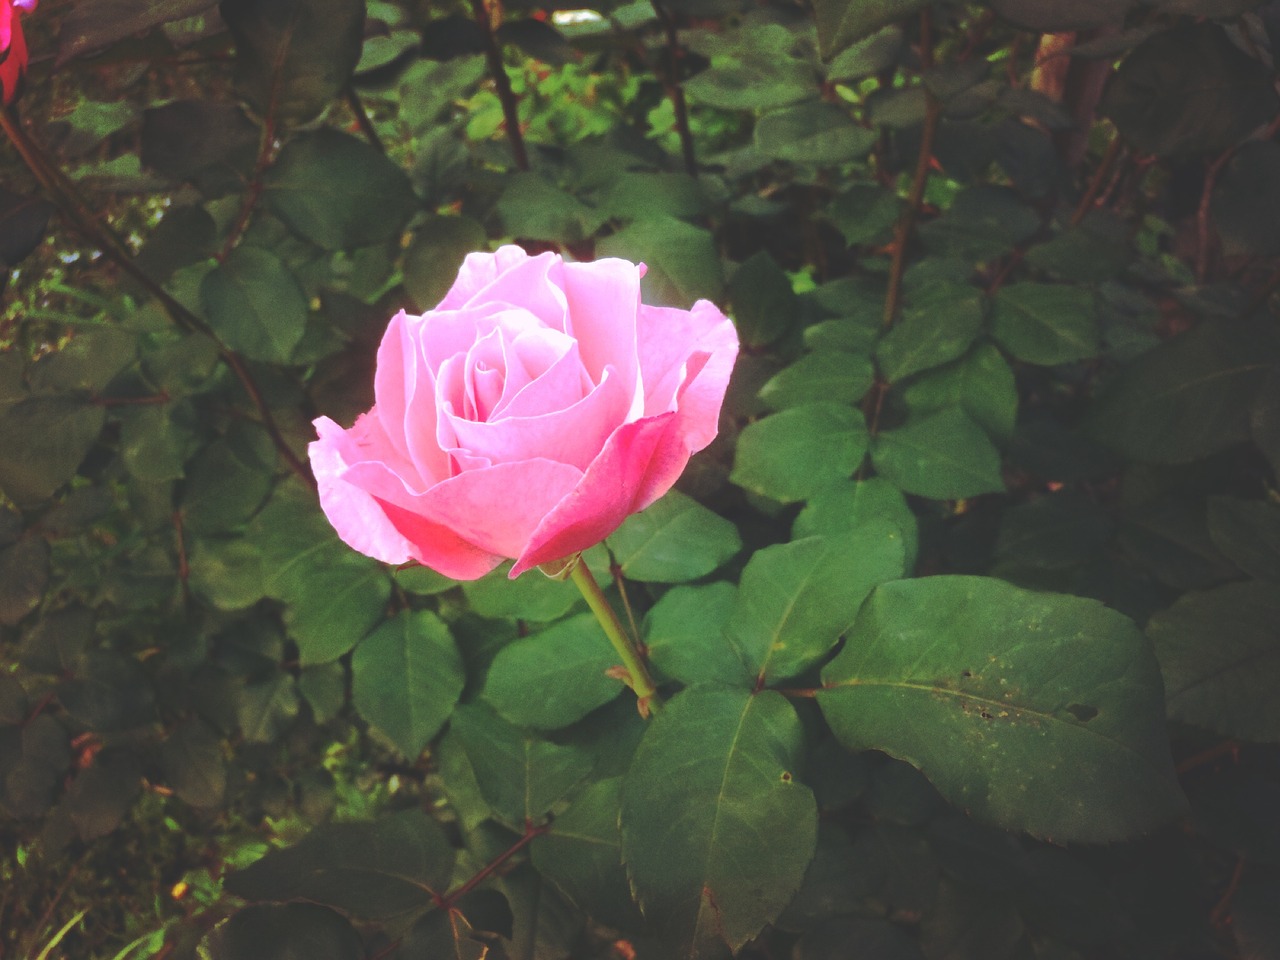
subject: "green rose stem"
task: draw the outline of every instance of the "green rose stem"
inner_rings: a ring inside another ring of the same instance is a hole
[[[661,706],[656,687],[636,643],[623,627],[615,612],[585,562],[578,558],[572,567],[569,575],[580,591],[622,660],[626,675],[623,679],[633,690],[638,698],[637,705],[641,715],[646,717]]]

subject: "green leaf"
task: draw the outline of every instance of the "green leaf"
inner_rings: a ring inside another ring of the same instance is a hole
[[[413,240],[406,253],[403,267],[405,288],[420,310],[425,311],[434,307],[449,290],[466,255],[484,249],[486,238],[483,228],[477,221],[465,216],[433,216],[416,229]]]
[[[756,148],[766,157],[805,166],[829,166],[860,159],[868,153],[877,140],[876,132],[856,124],[846,109],[825,101],[811,101],[780,109],[766,114],[756,123],[753,138]]]
[[[352,656],[352,701],[361,716],[384,733],[409,760],[416,759],[452,713],[466,681],[462,660],[448,627],[430,611],[405,612],[379,625],[356,648]]]
[[[132,477],[145,482],[158,483],[182,478],[185,461],[192,451],[194,437],[192,408],[186,403],[175,405],[146,405],[129,410],[122,419],[120,452],[122,461]]]
[[[2,796],[6,813],[17,817],[32,818],[43,816],[50,806],[53,790],[66,776],[71,759],[68,735],[60,723],[47,713],[42,713],[23,725],[0,728],[0,755],[5,761]]]
[[[1164,157],[1183,157],[1217,153],[1233,145],[1274,115],[1280,104],[1268,68],[1233,44],[1222,27],[1212,22],[1194,24],[1186,21],[1145,41],[1125,59],[1107,87],[1099,111],[1114,122],[1124,137],[1141,152]]]
[[[309,960],[362,960],[366,955],[360,935],[341,914],[320,906],[304,903],[254,905],[240,910],[216,926],[198,945],[199,960],[290,960],[305,957]]]
[[[236,422],[226,436],[205,446],[184,471],[188,476],[181,499],[184,523],[194,533],[218,533],[240,528],[262,504],[271,490],[277,454],[268,434],[258,426]]]
[[[161,758],[168,782],[177,797],[197,808],[217,808],[223,805],[227,784],[227,766],[219,739],[209,726],[196,717],[182,723],[165,741],[161,749]]]
[[[851,45],[890,24],[903,20],[932,5],[935,0],[814,0],[820,51],[823,59],[828,59]]]
[[[105,408],[68,396],[55,396],[25,398],[9,406],[0,405],[0,450],[23,451],[21,456],[0,456],[0,491],[21,506],[33,506],[49,498],[64,483],[75,475],[81,463],[98,438],[105,420]]]
[[[811,97],[815,88],[814,68],[804,61],[788,57],[773,59],[752,58],[748,53],[740,58],[724,57],[683,84],[686,94],[696,103],[724,110],[767,110],[788,105]]]
[[[1211,206],[1213,221],[1223,240],[1225,253],[1272,257],[1280,254],[1280,146],[1270,141],[1252,141],[1244,144],[1236,153],[1223,171],[1215,186]]]
[[[1089,413],[1085,426],[1093,436],[1134,460],[1156,463],[1184,463],[1207,456],[1250,438],[1250,406],[1266,375],[1280,364],[1280,348],[1271,330],[1247,324],[1208,322],[1161,345],[1128,365],[1109,383]]]
[[[790,408],[748,425],[739,436],[734,468],[730,478],[737,485],[780,501],[789,502],[805,499],[828,485],[853,475],[866,451],[868,439],[865,421],[860,411],[850,407],[832,403],[815,403]]]
[[[252,901],[304,899],[340,910],[358,919],[385,921],[410,915],[434,904],[434,894],[443,894],[451,878],[455,853],[441,825],[419,809],[409,809],[374,821],[335,823],[316,826],[294,846],[272,851],[251,865],[228,876],[224,882],[227,891]]]
[[[1269,501],[1253,501],[1230,497],[1216,496],[1210,498],[1208,516],[1209,532],[1215,546],[1230,558],[1241,570],[1258,579],[1280,582],[1280,505]]]
[[[541,173],[517,172],[506,177],[506,185],[495,206],[507,233],[515,236],[568,243],[580,242],[595,230],[601,219],[597,212]]]
[[[70,786],[61,806],[67,813],[81,840],[87,843],[105,836],[118,828],[131,808],[141,789],[143,772],[140,758],[131,751],[108,748],[94,756],[91,764],[79,772]]]
[[[961,410],[952,408],[909,421],[905,426],[881,433],[871,441],[872,461],[878,473],[904,492],[937,499],[961,499],[1004,490],[999,453],[981,428]]]
[[[918,545],[918,526],[916,518],[901,491],[883,478],[873,477],[866,480],[847,480],[825,488],[808,501],[795,520],[791,531],[794,540],[821,534],[829,536],[854,531],[871,522],[881,520],[891,523],[901,535],[904,551],[903,569],[908,573],[914,569]]]
[[[236,43],[236,85],[261,117],[269,115],[300,123],[316,117],[348,84],[360,57],[364,30],[365,0],[222,0],[218,8]]]
[[[728,686],[749,687],[753,681],[737,651],[722,634],[735,605],[737,590],[733,584],[721,581],[705,585],[676,587],[664,594],[645,616],[641,631],[651,662],[661,674],[687,685],[698,683],[718,683]]]
[[[994,300],[992,314],[992,334],[1017,359],[1036,364],[1051,365],[1092,357],[1099,352],[1099,330],[1093,294],[1087,289],[1075,286],[1022,282],[1001,287]]]
[[[236,712],[238,724],[245,740],[251,743],[269,744],[276,742],[297,716],[300,707],[296,682],[292,676],[281,671],[268,678],[247,684],[240,688]]]
[[[1147,628],[1164,674],[1169,717],[1227,735],[1266,743],[1280,741],[1280,706],[1273,694],[1280,679],[1280,637],[1275,626],[1280,622],[1280,599],[1273,583],[1247,582],[1227,584],[1208,591],[1185,594],[1169,609],[1153,616]]]
[[[48,542],[40,538],[32,536],[0,549],[0,626],[14,626],[39,604],[48,584],[50,573],[50,550]]]
[[[503,718],[519,726],[550,730],[566,727],[613,699],[622,691],[622,683],[606,672],[619,661],[593,614],[583,613],[509,644],[500,651],[488,670],[483,696]]]
[[[619,257],[648,264],[649,270],[641,282],[645,303],[685,307],[700,298],[718,300],[724,284],[722,264],[710,231],[671,217],[662,216],[638,221],[600,240],[596,245],[596,256],[601,257]]]
[[[863,355],[833,350],[808,354],[793,362],[765,383],[759,394],[761,400],[769,409],[777,410],[817,402],[828,401],[852,405],[858,402],[870,387],[874,379],[874,369],[869,359]]]
[[[271,252],[257,247],[239,246],[220,264],[206,274],[200,285],[201,304],[215,332],[232,349],[250,359],[285,364],[301,340],[307,324],[307,302],[299,283],[282,261]]]
[[[759,250],[736,268],[728,286],[728,296],[731,302],[735,325],[743,342],[751,346],[762,347],[780,340],[797,323],[798,303],[789,278],[767,250]]]
[[[297,682],[298,691],[306,701],[316,722],[321,724],[326,723],[336,717],[346,703],[347,691],[347,679],[345,667],[340,661],[301,668]]]
[[[974,262],[985,262],[1009,251],[1035,234],[1040,225],[1040,216],[1019,198],[1011,188],[982,184],[966,188],[956,195],[951,206],[941,217],[920,227],[920,235],[930,249]]]
[[[939,366],[962,356],[980,333],[983,321],[983,303],[980,290],[968,284],[942,283],[909,297],[900,321],[883,334],[876,346],[876,359],[882,373],[891,384],[914,373]]]
[[[672,948],[664,956],[714,956],[725,947],[735,951],[779,915],[799,887],[816,845],[817,811],[813,794],[795,778],[804,733],[798,717],[782,695],[694,686],[677,695],[652,719],[623,783],[621,814],[622,854],[636,899],[650,924]]]
[[[549,622],[560,618],[580,601],[580,596],[570,583],[540,575],[526,575],[513,580],[509,579],[510,564],[504,563],[485,577],[463,583],[462,589],[472,609],[481,616],[495,619],[504,618],[540,622]]]
[[[528,823],[541,823],[548,812],[590,772],[592,764],[589,754],[577,747],[557,745],[520,729],[504,720],[484,704],[472,703],[459,708],[452,718],[450,736],[458,741],[470,762],[478,789],[496,819],[518,831],[523,831]]]
[[[826,215],[840,231],[849,246],[886,242],[890,236],[904,206],[904,201],[891,191],[881,186],[869,184],[854,184],[836,197],[826,211]]]
[[[1163,721],[1162,687],[1157,663],[1134,623],[1094,601],[1072,596],[1034,593],[988,578],[938,576],[881,585],[865,604],[840,655],[824,669],[819,704],[838,738],[851,750],[880,749],[918,766],[949,801],[999,825],[1060,841],[1106,842],[1132,837],[1182,813],[1184,802],[1173,773]]]
[[[194,538],[189,545],[189,582],[192,590],[219,610],[241,610],[253,605],[265,595],[264,574],[261,557],[256,546],[240,537],[226,538]]]
[[[817,536],[764,548],[755,552],[742,573],[736,608],[724,630],[759,686],[791,679],[824,659],[856,617],[859,606],[876,585],[903,576],[904,548],[901,532],[889,521],[872,520],[861,527],[832,536]]]
[[[982,343],[972,349],[959,361],[925,372],[911,383],[903,393],[903,398],[913,417],[954,407],[961,410],[993,437],[1008,441],[1014,432],[1019,400],[1018,391],[1013,372],[998,349],[988,343]]]
[[[590,916],[612,927],[634,930],[639,924],[640,917],[631,895],[621,857],[621,838],[618,823],[622,777],[597,781],[585,787],[569,807],[555,819],[547,832],[536,837],[530,845],[531,859],[538,872],[552,881],[576,905]]]
[[[628,518],[618,530],[609,536],[607,544],[626,579],[642,582],[679,583],[697,579],[719,568],[741,549],[742,543],[736,527],[692,498],[673,490],[642,512]]]
[[[266,593],[286,604],[284,620],[290,636],[298,644],[300,660],[303,666],[333,661],[351,649],[382,618],[390,592],[390,581],[383,565],[351,550],[336,537],[313,498],[294,484],[282,485],[251,525],[250,537],[262,553]]]
[[[345,250],[396,238],[419,204],[402,168],[367,142],[327,127],[291,138],[265,177],[263,199],[269,209],[301,236],[327,250]]]

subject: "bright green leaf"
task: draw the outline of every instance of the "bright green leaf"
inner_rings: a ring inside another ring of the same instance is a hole
[[[721,581],[713,584],[675,587],[664,594],[645,616],[642,628],[642,635],[652,663],[659,673],[688,685],[699,683],[716,683],[747,688],[754,682],[735,647],[724,637],[723,630],[735,606],[737,591],[733,584]]]
[[[827,485],[848,477],[856,470],[867,448],[867,429],[861,412],[851,407],[830,403],[814,403],[790,408],[748,425],[739,436],[734,469],[730,479],[739,486],[784,502],[806,499]]]
[[[629,518],[606,541],[626,579],[644,582],[677,583],[698,579],[723,565],[741,549],[741,538],[733,524],[679,491],[671,491],[644,511]]]
[[[865,480],[846,480],[825,488],[809,500],[797,516],[792,528],[792,538],[796,540],[816,535],[834,535],[853,531],[873,521],[884,520],[895,526],[901,535],[905,554],[903,563],[904,571],[909,573],[914,568],[918,545],[918,526],[916,518],[901,491],[882,477],[873,477]]]
[[[870,387],[874,379],[874,369],[869,359],[863,355],[838,351],[823,351],[805,355],[785,368],[768,381],[760,390],[760,399],[771,409],[778,410],[810,403],[828,401],[853,405],[859,401]]]
[[[981,343],[958,361],[923,373],[908,386],[902,397],[914,417],[954,407],[961,410],[993,437],[1006,440],[1013,436],[1019,401],[1018,391],[1013,371],[998,349],[987,343]]]

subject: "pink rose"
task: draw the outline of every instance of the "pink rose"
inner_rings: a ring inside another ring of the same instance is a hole
[[[550,252],[532,258],[517,246],[504,246],[495,253],[469,254],[449,292],[436,308],[419,317],[400,312],[391,321],[377,353],[374,406],[347,431],[325,416],[314,421],[319,437],[309,448],[323,510],[343,540],[358,551],[394,565],[413,559],[455,579],[478,579],[508,557],[516,561],[510,576],[592,547],[669,490],[692,456],[716,436],[719,412],[739,344],[731,322],[707,300],[685,311],[640,303],[641,266],[617,259],[569,264]]]

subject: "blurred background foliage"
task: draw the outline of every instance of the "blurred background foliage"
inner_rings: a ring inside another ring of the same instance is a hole
[[[398,0],[47,0],[23,21],[32,58],[23,97],[6,113],[0,206],[0,640],[0,958],[199,958],[672,957],[913,958],[1280,957],[1280,509],[1279,154],[1275,63],[1280,7],[1274,0],[581,0],[571,3]],[[432,307],[467,253],[506,241],[581,259],[616,255],[647,262],[646,300],[683,306],[707,296],[732,312],[744,344],[720,436],[670,495],[588,558],[636,623],[673,701],[649,733],[606,670],[612,657],[569,586],[532,575],[457,585],[422,569],[389,570],[340,544],[317,509],[303,452],[316,414],[348,423],[371,403],[373,350],[391,313]],[[929,717],[938,697],[863,705],[851,678],[910,675],[901,647],[932,611],[939,671],[1020,654],[1010,633],[1045,596],[1044,614],[1093,646],[1033,653],[1011,676],[1083,690],[1050,731],[965,753],[989,713]],[[676,763],[731,772],[751,803],[729,810],[698,776],[668,778]],[[702,874],[680,875],[681,851],[726,816]],[[762,757],[808,785],[781,792],[746,769]],[[1112,757],[1075,744],[1088,723],[1111,723]],[[737,717],[749,746],[718,742]]]

